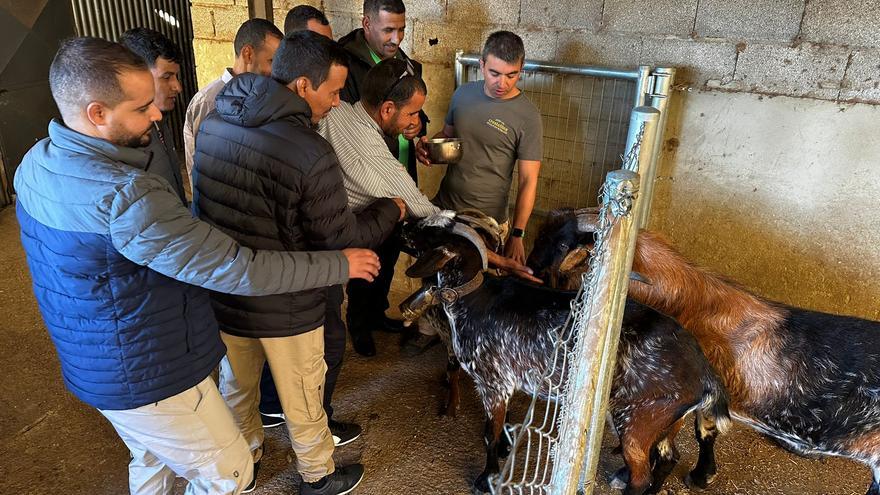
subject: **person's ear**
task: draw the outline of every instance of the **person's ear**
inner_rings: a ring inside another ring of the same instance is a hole
[[[362,26],[364,30],[365,31],[369,31],[370,21],[369,17],[365,14],[364,15],[362,19]]]
[[[380,114],[383,119],[387,119],[394,115],[397,109],[395,104],[390,101],[386,101],[381,104],[380,110]]]
[[[296,94],[302,98],[305,98],[307,93],[307,89],[311,84],[309,80],[306,76],[300,76],[292,82],[293,86],[293,90]]]
[[[107,124],[107,115],[108,109],[102,102],[91,102],[87,106],[86,113],[88,120],[95,126],[102,126]]]
[[[247,44],[242,48],[240,56],[245,65],[249,67],[253,63],[254,55],[254,49],[252,45]]]

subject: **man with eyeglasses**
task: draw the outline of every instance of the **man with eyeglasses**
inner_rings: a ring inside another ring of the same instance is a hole
[[[363,98],[366,73],[382,60],[395,59],[405,63],[414,76],[421,78],[422,66],[404,53],[400,46],[403,41],[406,25],[406,15],[404,3],[400,0],[364,0],[362,28],[354,30],[338,41],[349,54],[351,60],[349,74],[340,99],[353,104]],[[348,305],[347,322],[354,349],[362,356],[374,356],[376,351],[371,332],[375,329],[394,332],[403,332],[402,322],[387,318],[384,313],[389,306],[388,295],[400,250],[399,235],[393,235],[377,249],[383,268],[375,282],[371,284],[348,283]],[[413,139],[424,136],[428,120],[425,112],[419,111],[419,118],[401,132],[385,135],[384,140],[389,151],[402,165],[417,185],[417,168],[416,149]],[[342,294],[340,290],[335,294],[341,304]]]
[[[381,197],[401,197],[406,203],[409,218],[427,216],[440,211],[418,188],[401,163],[397,161],[384,145],[384,137],[397,135],[418,125],[419,115],[427,96],[427,89],[422,79],[414,75],[405,61],[390,58],[379,63],[368,72],[363,80],[361,100],[352,105],[342,101],[319,125],[319,133],[330,142],[340,161],[350,206],[355,212]]]

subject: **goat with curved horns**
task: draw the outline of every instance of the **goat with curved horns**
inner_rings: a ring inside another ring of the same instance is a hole
[[[539,393],[551,400],[557,399],[542,381],[540,390],[534,390],[533,373],[552,372],[559,383],[565,370],[553,367],[555,330],[565,323],[575,293],[548,289],[526,283],[514,277],[483,276],[485,247],[476,231],[456,222],[454,212],[443,212],[404,227],[404,242],[420,256],[407,271],[407,276],[422,278],[436,275],[437,287],[423,287],[429,301],[441,304],[450,322],[452,347],[462,367],[473,379],[488,416],[485,433],[487,461],[483,473],[477,478],[476,485],[485,492],[488,488],[488,475],[499,472],[498,457],[507,454],[500,448],[499,439],[505,419],[508,401],[516,390]],[[695,341],[672,320],[635,302],[628,302],[625,313],[610,407],[616,428],[621,436],[629,478],[624,494],[633,495],[658,491],[671,466],[663,461],[674,454],[661,441],[685,414],[699,408],[705,417],[716,418],[720,428],[727,424],[726,393],[702,355]],[[657,364],[676,361],[681,365],[672,369]],[[660,460],[651,458],[655,447],[664,456]],[[411,302],[421,299],[418,292]],[[701,380],[685,379],[697,375]],[[657,460],[652,474],[651,463]]]
[[[772,439],[784,448],[802,456],[839,456],[862,462],[871,468],[874,477],[866,495],[880,495],[880,323],[858,318],[811,311],[766,300],[704,269],[694,266],[657,234],[643,230],[638,237],[632,269],[646,277],[650,284],[630,282],[629,297],[671,316],[694,335],[709,360],[720,375],[730,395],[733,417]]]

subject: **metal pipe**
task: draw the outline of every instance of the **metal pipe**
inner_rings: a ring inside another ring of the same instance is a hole
[[[457,50],[455,54],[454,65],[454,89],[458,89],[464,82],[464,62],[461,60],[464,55],[462,50]]]
[[[639,224],[639,228],[646,228],[650,217],[651,206],[653,201],[653,191],[659,162],[659,158],[662,148],[669,111],[669,105],[675,73],[675,68],[669,67],[655,68],[653,75],[654,86],[650,96],[650,104],[661,113],[657,122],[649,166],[643,174],[651,180],[645,180],[642,186],[643,195]]]
[[[551,62],[526,59],[523,68],[524,71],[538,71],[567,74],[571,74],[596,77],[622,79],[637,81],[639,76],[639,70],[628,70],[614,69],[605,67],[581,65],[564,65]],[[456,53],[456,61],[460,60],[462,64],[475,66],[479,64],[480,54],[463,54],[460,56]]]
[[[614,221],[606,241],[607,248],[600,251],[602,257],[597,271],[591,274],[592,296],[589,307],[584,310],[589,319],[577,339],[573,355],[580,356],[580,366],[574,366],[569,375],[567,389],[563,400],[568,412],[559,431],[559,445],[564,445],[571,456],[557,455],[550,490],[555,495],[568,495],[578,492],[582,473],[586,481],[583,488],[584,495],[592,494],[604,427],[604,419],[615,363],[628,279],[635,246],[636,230],[632,208],[639,182],[638,174],[627,170],[617,170],[608,173],[603,205],[607,204]]]
[[[660,116],[660,111],[652,107],[643,106],[634,109],[631,116],[624,156],[628,158],[634,153],[633,148],[638,146],[636,159],[625,160],[624,167],[639,174],[641,178],[642,190],[637,202],[635,216],[638,227],[642,229],[649,213],[651,199],[646,191],[648,184],[654,182],[654,177],[651,173],[651,163],[655,158],[655,150],[657,127]]]
[[[651,89],[650,87],[651,77],[651,66],[643,65],[638,67],[638,76],[636,81],[634,107],[638,107],[646,105],[647,96]]]

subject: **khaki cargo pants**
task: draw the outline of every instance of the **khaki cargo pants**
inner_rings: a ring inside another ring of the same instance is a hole
[[[176,475],[189,480],[186,495],[208,495],[237,494],[253,480],[253,462],[247,445],[212,379],[208,377],[197,385],[169,398],[134,409],[126,410],[99,410],[111,423],[130,451],[132,458],[129,464],[129,486],[131,495],[145,495],[172,494]]]
[[[293,450],[296,454],[298,470],[305,482],[314,482],[333,472],[335,468],[332,458],[334,444],[322,403],[326,364],[323,357],[324,329],[322,325],[314,330],[295,336],[271,338],[250,338],[234,336],[221,331],[221,337],[227,348],[227,358],[221,363],[220,390],[251,450],[254,462],[261,459],[264,434],[258,409],[260,397],[259,385],[263,364],[268,361],[285,416]]]

